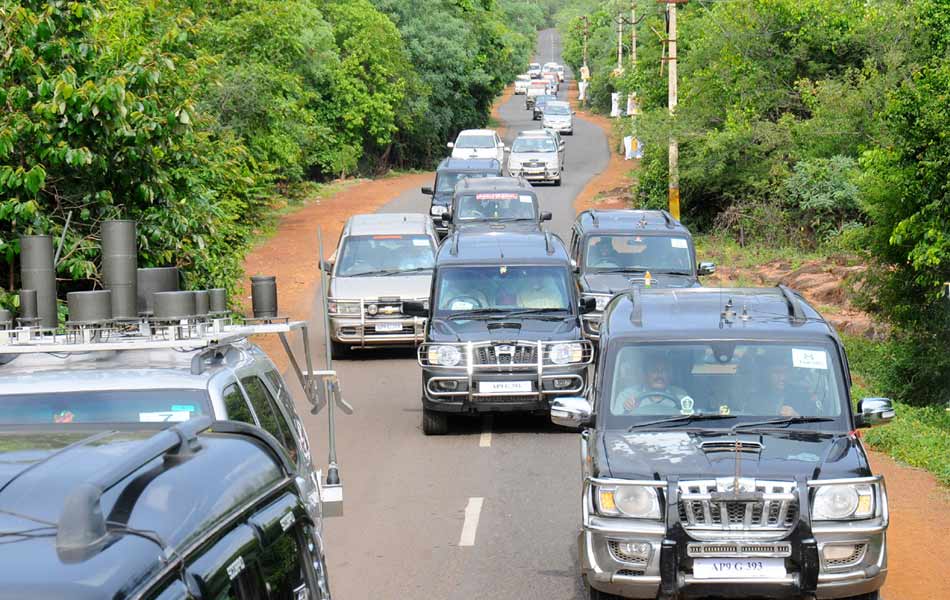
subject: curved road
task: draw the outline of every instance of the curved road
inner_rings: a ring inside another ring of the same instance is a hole
[[[338,415],[338,449],[345,492],[345,517],[325,520],[330,580],[334,596],[346,600],[375,599],[512,599],[579,600],[584,596],[577,571],[576,534],[579,527],[579,442],[576,434],[555,430],[545,418],[497,416],[492,420],[464,422],[445,437],[425,437],[421,430],[421,375],[413,351],[371,351],[355,360],[336,362],[346,399],[357,408],[353,416]],[[604,169],[610,157],[607,141],[599,127],[577,118],[574,137],[567,136],[566,169],[561,187],[538,187],[543,209],[553,211],[552,231],[565,237],[574,218],[573,200],[590,178]],[[519,130],[539,127],[523,107],[523,97],[515,96],[499,109],[511,142]],[[381,209],[385,212],[428,212],[428,197],[416,191],[398,197]],[[537,62],[560,61],[560,41],[553,29],[539,33]],[[318,464],[325,458],[325,414],[305,418]],[[322,350],[322,325],[319,301],[314,301],[314,346]]]

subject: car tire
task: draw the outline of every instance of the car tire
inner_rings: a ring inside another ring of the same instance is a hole
[[[352,358],[352,351],[349,345],[331,341],[331,356],[333,360],[346,360]]]
[[[423,408],[422,423],[423,433],[428,436],[439,435],[444,435],[448,433],[449,425],[449,417],[447,414],[438,412]]]

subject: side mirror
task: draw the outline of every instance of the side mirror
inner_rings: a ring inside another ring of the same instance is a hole
[[[552,212],[548,211],[542,211],[540,217],[541,222],[545,221],[551,221],[553,217]]]
[[[710,275],[716,272],[716,264],[713,262],[700,262],[698,268],[698,275],[703,276]]]
[[[442,223],[445,224],[451,223],[452,219],[451,213],[447,212],[443,212],[440,217]]]
[[[421,192],[426,195],[434,195],[434,191],[432,187],[428,186],[425,186],[421,188]]]
[[[454,142],[450,142],[446,145],[448,149],[453,149],[455,146]]]
[[[553,399],[550,411],[552,422],[561,426],[578,429],[590,424],[592,415],[592,408],[589,402],[585,398],[579,397],[562,397]]]
[[[402,312],[407,315],[415,317],[428,317],[429,312],[425,302],[419,301],[404,301],[402,305]]]
[[[571,258],[570,262],[572,270],[575,274],[579,274],[580,270],[578,265],[575,259]]]
[[[866,428],[887,423],[894,419],[896,415],[891,399],[886,398],[872,397],[862,399],[858,404],[858,413],[855,417],[855,423],[858,428]]]
[[[579,305],[579,309],[581,314],[587,314],[596,311],[596,299],[591,297],[581,298]]]
[[[324,271],[328,274],[332,273],[333,266],[333,262],[328,260],[324,260],[320,265],[323,270]]]

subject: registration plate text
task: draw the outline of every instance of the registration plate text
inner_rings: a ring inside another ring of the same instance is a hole
[[[532,392],[532,383],[529,381],[493,381],[489,382],[479,382],[479,393],[528,393]]]
[[[693,565],[694,577],[701,579],[738,578],[783,578],[786,574],[784,559],[778,558],[696,558]]]

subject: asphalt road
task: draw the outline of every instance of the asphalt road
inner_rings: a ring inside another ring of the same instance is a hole
[[[579,443],[576,434],[554,429],[546,418],[509,416],[464,422],[445,437],[425,437],[421,430],[421,374],[413,351],[370,351],[353,360],[335,362],[346,397],[357,413],[338,417],[338,450],[345,493],[345,516],[325,522],[330,580],[334,597],[346,600],[375,599],[511,599],[580,600],[584,595],[578,577],[575,536],[579,526]],[[565,238],[574,219],[573,200],[591,177],[605,168],[610,157],[606,138],[597,126],[577,119],[574,137],[567,136],[566,169],[561,187],[538,186],[543,209],[553,211],[551,230]],[[499,109],[511,142],[518,131],[540,126],[523,107],[523,97],[517,95]],[[416,191],[402,195],[380,209],[385,212],[428,212],[428,197]],[[326,413],[305,418],[318,464],[326,457]],[[560,41],[553,29],[539,33],[537,62],[560,61]],[[319,303],[315,298],[313,342],[319,348],[323,338]]]

